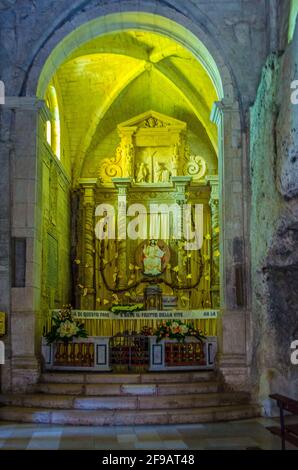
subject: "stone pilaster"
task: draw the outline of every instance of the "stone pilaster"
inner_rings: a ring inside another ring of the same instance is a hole
[[[247,197],[243,189],[245,182],[244,178],[247,171],[245,158],[246,152],[245,145],[241,131],[241,125],[237,103],[224,101],[215,104],[210,119],[218,125],[219,163],[219,208],[218,212],[220,228],[219,242],[220,260],[220,282],[221,316],[218,333],[220,350],[219,359],[220,369],[228,386],[237,389],[248,389],[248,365],[247,352],[249,345],[249,313],[246,306],[247,286],[245,282],[247,268],[246,261],[247,257],[246,252],[248,248],[247,229],[245,224]]]
[[[8,353],[3,370],[5,379],[3,383],[3,390],[11,390],[15,392],[31,390],[39,377],[40,337],[41,333],[38,328],[40,317],[41,277],[40,279],[42,235],[41,229],[42,209],[42,165],[40,155],[45,136],[45,123],[51,117],[44,102],[35,97],[6,97],[3,114],[11,113],[12,123],[10,131],[13,142],[10,153],[11,167],[12,171],[10,175],[11,189],[11,208],[10,231],[11,237],[21,238],[25,240],[26,251],[25,256],[25,277],[24,284],[18,287],[13,284],[10,290],[11,303],[8,312]],[[6,367],[10,370],[9,374],[6,373]]]

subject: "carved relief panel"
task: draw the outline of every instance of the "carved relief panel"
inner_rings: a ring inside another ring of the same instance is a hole
[[[105,185],[112,185],[112,178],[119,177],[131,177],[134,182],[141,184],[147,183],[156,184],[170,183],[172,177],[185,175],[192,176],[194,181],[200,181],[206,174],[206,161],[201,157],[192,155],[187,143],[186,134],[187,128],[186,123],[155,112],[150,111],[118,125],[118,131],[120,142],[113,158],[103,160],[99,165],[98,174],[101,183]]]

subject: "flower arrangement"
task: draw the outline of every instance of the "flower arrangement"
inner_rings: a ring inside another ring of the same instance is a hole
[[[157,343],[163,339],[175,339],[179,342],[184,342],[186,337],[190,336],[194,337],[199,340],[203,341],[206,337],[201,330],[195,329],[192,323],[184,323],[179,320],[171,321],[173,320],[165,321],[165,319],[154,333],[155,336],[157,336]]]
[[[81,338],[86,338],[88,335],[84,327],[84,324],[78,320],[74,319],[71,312],[72,308],[71,305],[65,305],[59,312],[54,314],[52,318],[52,326],[50,331],[44,335],[46,339],[48,344],[52,343],[55,341],[62,341],[66,343],[70,341],[74,338],[83,337]]]
[[[143,336],[153,336],[153,331],[151,327],[145,326],[144,326],[141,330],[139,334]]]
[[[141,311],[143,308],[143,304],[139,303],[140,304],[124,305],[116,305],[112,306],[111,311],[112,312],[116,314],[126,313],[130,314],[128,313],[132,314],[137,311]]]

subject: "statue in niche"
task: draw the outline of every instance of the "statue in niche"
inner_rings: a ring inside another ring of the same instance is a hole
[[[143,252],[144,257],[143,261],[144,269],[144,274],[154,276],[159,275],[163,272],[162,266],[163,262],[162,262],[164,255],[165,257],[165,252],[159,247],[156,240],[150,240],[149,244],[144,247]]]
[[[172,168],[172,176],[178,176],[179,168],[179,159],[180,155],[179,148],[179,143],[176,143],[173,148]]]
[[[151,239],[142,241],[138,246],[135,253],[135,257],[136,263],[145,275],[154,276],[162,274],[166,268],[167,265],[170,261],[171,255],[169,246],[162,240]]]
[[[127,176],[134,176],[134,148],[133,144],[130,143],[125,146],[126,161],[127,171]]]
[[[158,162],[156,168],[156,182],[160,182],[165,183],[169,182],[170,180],[171,173],[170,172],[166,167],[164,163],[160,162]]]
[[[149,179],[149,170],[147,164],[143,162],[141,162],[138,169],[136,181],[138,183],[147,183]]]

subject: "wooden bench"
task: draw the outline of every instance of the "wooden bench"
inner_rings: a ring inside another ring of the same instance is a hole
[[[298,416],[298,401],[279,394],[274,394],[269,396],[271,399],[276,400],[280,413],[280,427],[266,427],[272,434],[277,435],[281,437],[282,445],[282,450],[286,449],[285,445],[286,441],[290,442],[294,446],[298,447],[298,424],[285,424],[284,413],[285,411]]]

